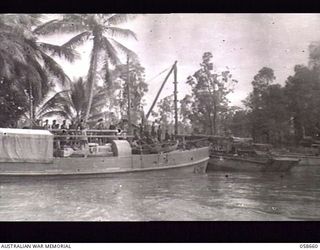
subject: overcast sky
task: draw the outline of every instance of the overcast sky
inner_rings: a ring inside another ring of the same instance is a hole
[[[271,67],[275,73],[277,83],[283,84],[288,76],[293,73],[293,67],[297,64],[307,64],[308,58],[308,45],[314,41],[320,41],[320,15],[314,14],[149,14],[144,14],[122,26],[133,30],[137,35],[139,40],[123,40],[124,44],[138,54],[142,65],[146,70],[146,81],[172,65],[176,59],[178,64],[179,98],[183,97],[188,91],[185,83],[187,76],[193,74],[199,67],[203,53],[209,51],[213,53],[213,62],[217,70],[225,70],[227,66],[238,81],[234,93],[229,97],[233,104],[239,105],[251,89],[251,82],[254,75],[264,66]],[[80,48],[82,59],[74,64],[64,64],[65,71],[72,77],[85,76],[87,72],[90,47],[86,46]],[[162,75],[149,83],[149,91],[146,97],[148,103],[151,103],[165,76],[163,73]],[[173,89],[171,77],[160,98],[172,93]]]

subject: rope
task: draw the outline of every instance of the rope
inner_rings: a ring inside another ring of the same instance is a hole
[[[166,69],[162,71],[152,78],[146,81],[146,83],[149,83],[150,82],[162,74],[167,71],[171,68],[171,66]]]

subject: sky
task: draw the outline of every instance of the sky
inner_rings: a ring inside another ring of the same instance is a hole
[[[308,47],[311,42],[320,41],[320,14],[204,14],[146,14],[140,15],[120,27],[132,29],[137,35],[138,39],[122,40],[120,41],[138,54],[141,64],[146,70],[146,79],[150,89],[145,97],[147,103],[146,112],[151,104],[166,74],[163,74],[151,81],[148,81],[173,64],[176,59],[178,63],[178,98],[182,99],[190,90],[186,83],[186,78],[194,73],[199,67],[203,53],[208,51],[213,53],[214,70],[223,71],[228,67],[234,79],[238,80],[233,93],[229,97],[232,105],[241,105],[241,102],[251,90],[251,82],[254,76],[264,66],[272,68],[275,72],[276,82],[283,85],[288,76],[293,74],[294,64],[308,64]],[[66,73],[72,78],[86,75],[89,65],[90,45],[80,46],[81,59],[73,64],[62,62]],[[173,76],[168,81],[159,99],[173,93]],[[58,44],[67,38],[62,36],[47,38],[50,42]]]

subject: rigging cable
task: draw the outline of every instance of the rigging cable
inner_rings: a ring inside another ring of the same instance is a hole
[[[171,66],[166,69],[162,71],[150,79],[145,82],[148,83],[150,82],[162,74],[169,70],[172,66]]]

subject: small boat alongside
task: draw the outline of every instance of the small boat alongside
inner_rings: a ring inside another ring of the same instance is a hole
[[[290,158],[298,158],[300,159],[299,166],[320,166],[320,156],[304,154],[296,153],[284,153],[286,154],[281,154],[282,156]]]
[[[280,155],[291,158],[298,158],[300,159],[299,166],[320,166],[320,154],[319,156],[320,150],[320,145],[318,141],[315,141],[318,143],[315,143],[301,147],[287,149],[285,150],[273,150],[273,154],[276,155]]]
[[[221,155],[211,154],[208,166],[208,171],[255,171],[260,172],[258,171],[265,172],[285,172],[290,170],[299,163],[299,158],[277,157],[271,157],[267,158],[257,157],[245,157],[237,155],[226,155],[228,154]]]
[[[286,157],[281,155],[277,156],[272,155],[269,151],[264,151],[264,149],[269,149],[269,147],[262,147],[265,145],[259,144],[254,144],[251,138],[239,138],[235,137],[225,138],[220,137],[216,138],[212,137],[211,140],[213,142],[208,167],[208,171],[257,171],[266,172],[285,172],[290,170],[299,163],[300,159],[297,157]]]
[[[103,145],[89,143],[89,150],[76,151],[66,147],[59,156],[54,156],[54,136],[49,130],[19,129],[14,129],[0,128],[0,176],[90,176],[95,175],[99,176],[151,171],[172,171],[200,173],[206,172],[207,165],[209,158],[209,147],[196,148],[188,150],[176,149],[169,152],[164,152],[145,154],[132,154],[132,149],[128,140],[113,136],[104,136],[111,141]],[[65,135],[69,138],[73,135]]]

